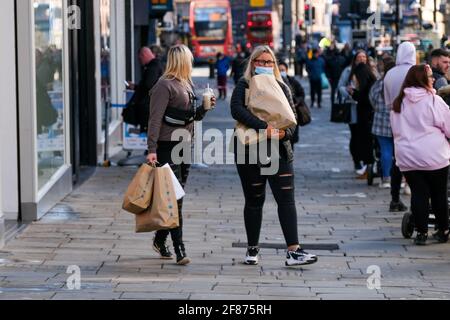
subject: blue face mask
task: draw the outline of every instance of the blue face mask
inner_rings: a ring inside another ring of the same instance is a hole
[[[287,72],[281,72],[281,76],[285,78],[287,78],[288,75]]]
[[[274,75],[274,71],[273,67],[256,67],[255,70],[255,74],[258,75]]]

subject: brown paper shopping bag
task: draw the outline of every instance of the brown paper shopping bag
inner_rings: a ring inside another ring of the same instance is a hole
[[[246,93],[246,102],[248,102],[247,108],[251,113],[269,124],[276,129],[283,130],[297,125],[296,117],[283,90],[273,75],[255,75],[249,83],[249,89]],[[266,137],[253,130],[248,129],[245,125],[238,123],[236,126],[236,133],[241,143],[248,145],[263,141]]]
[[[153,173],[154,169],[151,165],[143,164],[138,171],[136,175],[133,179],[126,192],[123,203],[123,209],[128,212],[134,214],[140,214],[149,208],[152,198],[153,191],[154,175]]]
[[[152,204],[150,209],[143,213],[136,216],[136,233],[159,231],[157,230],[170,230],[179,227],[179,220],[178,205],[176,197],[176,194],[172,179],[170,168],[165,168],[156,168],[154,171],[154,184]]]

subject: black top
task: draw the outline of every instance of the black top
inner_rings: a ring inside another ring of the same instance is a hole
[[[266,122],[261,120],[250,112],[245,104],[246,94],[245,96],[246,89],[249,89],[249,84],[245,78],[241,78],[236,86],[231,99],[231,113],[233,118],[247,127],[256,130],[263,130],[267,129],[268,125]],[[286,157],[288,161],[293,161],[294,157],[291,141],[294,135],[297,126],[293,126],[293,127],[286,129],[286,136],[281,140],[283,148],[280,151],[282,157]],[[295,106],[292,96],[291,91],[287,85],[278,81],[279,84],[288,100],[294,114],[297,117]]]
[[[372,85],[368,85],[363,88],[357,89],[354,90],[353,98],[357,103],[357,113],[358,123],[373,123],[374,110],[371,104],[369,97],[369,93]]]
[[[294,77],[288,76],[287,78],[289,87],[290,87],[292,93],[293,99],[295,105],[301,105],[305,103],[305,98],[306,96],[305,91],[303,87],[299,81]]]
[[[141,111],[140,116],[142,120],[140,124],[142,131],[146,133],[149,119],[150,93],[151,89],[152,89],[164,73],[163,65],[160,59],[155,58],[148,64],[143,68],[143,74],[142,79],[136,87],[135,90],[135,95],[134,99],[137,106],[137,109]]]

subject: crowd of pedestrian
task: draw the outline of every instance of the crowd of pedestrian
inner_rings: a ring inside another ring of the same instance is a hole
[[[352,50],[348,44],[340,51],[334,41],[327,49],[316,48],[310,49],[303,42],[298,48],[295,61],[295,73],[302,78],[306,69],[310,86],[310,108],[323,108],[322,91],[329,85],[331,92],[331,104],[346,102],[349,115],[347,123],[350,130],[350,151],[357,179],[367,179],[376,161],[380,161],[381,188],[391,189],[390,212],[405,212],[408,208],[400,198],[401,185],[407,183],[411,190],[411,209],[417,232],[416,245],[425,245],[428,237],[428,220],[430,204],[436,219],[437,232],[432,235],[439,243],[447,242],[449,235],[449,219],[447,193],[450,158],[450,88],[449,84],[450,54],[446,48],[433,50],[429,55],[429,64],[417,64],[416,48],[411,42],[404,42],[397,49],[395,57],[387,54],[374,59],[374,50]],[[263,131],[268,139],[280,144],[278,172],[269,176],[262,174],[263,165],[236,161],[237,172],[242,183],[245,227],[248,239],[248,247],[244,263],[254,265],[259,263],[259,242],[266,185],[270,185],[278,206],[279,219],[286,242],[286,266],[312,264],[318,261],[317,256],[304,251],[299,242],[294,182],[294,146],[299,140],[299,125],[308,124],[311,120],[305,92],[300,79],[289,74],[290,63],[279,60],[270,47],[261,45],[249,53],[238,46],[235,57],[228,57],[221,53],[217,54],[214,64],[219,99],[227,100],[229,74],[235,83],[230,105],[233,118],[247,128]],[[129,83],[129,88],[137,91],[131,103],[147,110],[147,118],[139,123],[148,133],[148,163],[171,164],[182,186],[186,184],[189,174],[189,164],[174,165],[171,155],[179,140],[173,142],[171,132],[182,127],[192,134],[194,121],[202,120],[210,109],[204,105],[197,106],[192,75],[193,57],[189,49],[182,44],[171,48],[165,58],[167,65],[164,72],[162,60],[149,48],[141,49],[139,56],[143,69],[143,79],[138,85]],[[247,101],[250,82],[258,75],[272,76],[277,81],[273,93],[282,92],[299,124],[277,129],[268,121],[261,120],[248,109]],[[179,204],[180,223],[178,228],[157,233],[152,246],[164,260],[173,256],[165,242],[171,233],[178,264],[183,265],[190,263],[183,240],[182,199]],[[216,100],[214,96],[206,105],[215,105]],[[246,144],[243,148],[247,154],[250,148]],[[235,137],[235,152],[239,140]]]

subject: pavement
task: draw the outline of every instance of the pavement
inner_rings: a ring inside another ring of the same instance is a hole
[[[275,203],[269,189],[260,241],[267,246],[261,250],[260,266],[247,266],[243,264],[246,238],[243,219],[243,195],[235,167],[231,165],[216,165],[193,169],[186,191],[184,236],[188,254],[194,262],[186,267],[176,266],[174,261],[160,261],[151,248],[152,234],[134,234],[134,216],[121,211],[123,195],[137,168],[98,168],[92,177],[57,205],[41,220],[32,224],[8,243],[0,253],[0,299],[67,300],[87,299],[154,300],[347,300],[422,299],[450,299],[450,244],[430,244],[424,247],[413,246],[412,240],[402,238],[400,227],[403,213],[389,213],[390,190],[383,190],[356,179],[348,149],[349,133],[347,126],[329,123],[330,102],[321,109],[313,109],[313,124],[301,129],[301,142],[296,148],[295,173],[298,221],[301,243],[320,257],[317,264],[300,268],[284,267],[285,251]],[[219,102],[218,108],[205,119],[203,128],[231,129],[234,125],[227,102]],[[205,69],[195,69],[195,80],[201,88],[206,86]],[[403,200],[408,204],[410,198],[403,196]],[[329,92],[324,99],[329,101]]]

